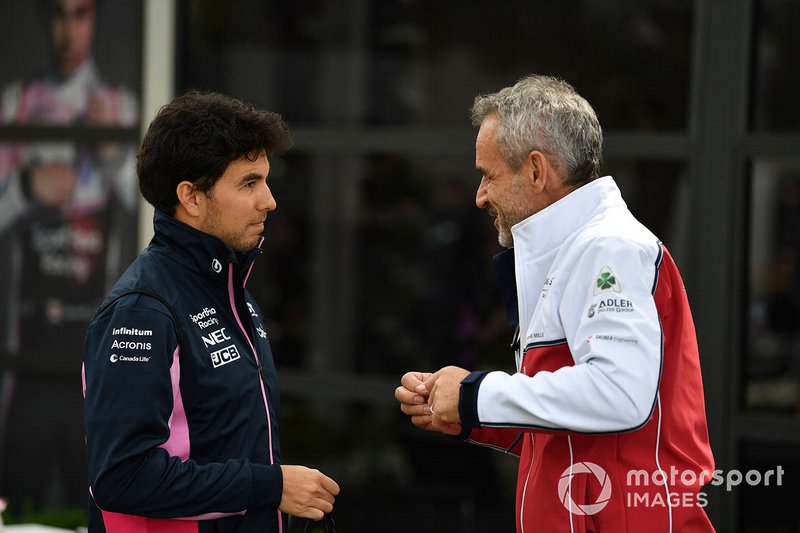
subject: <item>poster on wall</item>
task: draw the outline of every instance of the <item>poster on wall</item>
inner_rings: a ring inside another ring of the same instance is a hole
[[[135,256],[138,195],[134,162],[138,138],[142,2],[138,0],[14,0],[0,3],[0,125],[0,246],[4,251],[0,267],[0,494],[9,500],[9,513],[55,507],[84,506],[86,488],[80,389],[81,354],[86,327],[108,288]],[[40,442],[48,451],[36,459]]]

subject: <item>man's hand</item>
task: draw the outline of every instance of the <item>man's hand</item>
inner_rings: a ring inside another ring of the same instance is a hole
[[[287,514],[298,517],[308,518],[318,521],[322,519],[324,515],[332,512],[335,496],[339,494],[340,489],[337,483],[317,470],[297,465],[281,465],[283,477],[283,490],[279,510]]]
[[[440,432],[452,435],[458,435],[462,429],[458,423],[448,423],[434,417],[431,411],[428,398],[429,392],[425,385],[425,381],[431,378],[433,374],[424,372],[408,372],[401,378],[401,386],[395,390],[395,397],[400,403],[402,412],[411,417],[412,423],[416,426],[427,430]]]
[[[469,371],[459,367],[448,366],[429,376],[423,383],[423,387],[430,392],[428,398],[429,409],[432,413],[433,423],[439,425],[457,425],[461,422],[458,409],[461,381],[469,375]]]

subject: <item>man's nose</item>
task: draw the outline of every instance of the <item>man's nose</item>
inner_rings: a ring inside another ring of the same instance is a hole
[[[482,177],[480,183],[476,192],[476,196],[475,201],[478,208],[483,209],[489,206],[488,197],[487,186],[485,177]]]
[[[268,185],[265,184],[264,188],[265,188],[262,198],[261,206],[263,210],[270,211],[274,211],[277,207],[277,203]]]

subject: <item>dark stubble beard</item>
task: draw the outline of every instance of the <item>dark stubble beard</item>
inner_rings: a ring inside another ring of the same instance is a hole
[[[220,221],[224,215],[221,211],[217,209],[216,203],[212,200],[209,205],[207,216],[205,220],[204,227],[205,232],[216,236],[225,242],[226,245],[238,252],[245,252],[250,250],[255,247],[258,242],[258,238],[250,239],[243,235],[231,234],[224,234],[220,232]]]

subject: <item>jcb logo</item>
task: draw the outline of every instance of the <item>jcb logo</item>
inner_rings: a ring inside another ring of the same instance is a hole
[[[237,350],[235,345],[231,345],[220,350],[211,353],[211,358],[214,369],[241,358]]]

